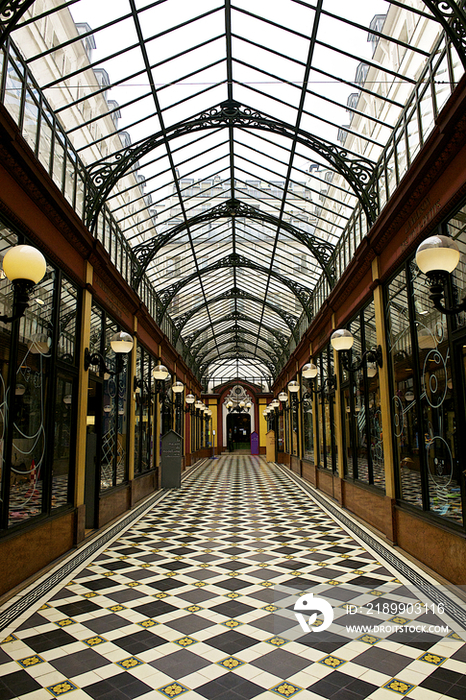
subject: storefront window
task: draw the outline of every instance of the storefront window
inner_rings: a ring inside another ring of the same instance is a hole
[[[156,363],[153,357],[142,347],[138,345],[137,352],[135,406],[135,474],[141,474],[154,468],[155,394],[152,389],[153,385],[152,370]]]
[[[377,347],[374,306],[371,301],[348,326],[354,338],[353,347],[348,357],[349,369],[345,369],[343,361],[340,361],[342,401],[342,414],[344,457],[344,470],[346,476],[385,489],[385,478],[382,437],[379,378],[377,363],[366,361],[361,362],[364,353]]]
[[[318,368],[317,383],[317,389],[318,391],[316,400],[317,410],[317,430],[316,443],[318,450],[318,466],[336,472],[338,461],[336,442],[335,419],[335,391],[333,387],[334,368],[333,359],[333,350],[328,345],[323,352],[316,358],[316,364]]]
[[[312,394],[306,392],[303,396],[302,410],[303,426],[303,454],[304,458],[313,462],[314,462],[314,448],[313,405],[313,398]]]
[[[0,503],[1,528],[18,526],[40,515],[46,515],[55,509],[72,504],[72,476],[74,472],[74,432],[77,374],[74,349],[70,347],[68,359],[61,357],[67,317],[73,316],[73,332],[76,340],[76,321],[79,313],[76,288],[53,266],[47,265],[46,273],[41,282],[34,287],[29,304],[22,318],[16,322],[0,323],[0,355],[1,367],[0,400],[1,404],[0,417],[1,496]],[[2,313],[11,314],[13,297],[11,282],[3,278],[0,282],[0,305]],[[22,242],[6,227],[0,227],[0,256],[4,255],[10,246]]]
[[[458,406],[455,402],[454,385],[463,386],[464,370],[462,366],[463,341],[460,337],[453,343],[447,319],[434,308],[429,298],[429,288],[425,276],[420,273],[415,263],[411,261],[390,283],[387,290],[387,322],[393,386],[392,408],[393,412],[395,452],[397,464],[398,487],[400,499],[434,514],[459,523],[463,522],[460,480],[461,468],[458,447]],[[454,356],[458,359],[455,367]]]

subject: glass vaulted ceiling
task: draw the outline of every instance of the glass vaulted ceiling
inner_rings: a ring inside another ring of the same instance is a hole
[[[97,226],[97,210],[103,199],[140,261],[133,285],[145,274],[160,297],[159,324],[167,314],[190,349],[195,368],[204,380],[237,376],[266,379],[274,376],[316,309],[316,286],[329,290],[352,252],[344,237],[364,235],[401,178],[462,68],[453,48],[444,54],[443,79],[448,86],[426,101],[415,97],[416,125],[407,118],[405,107],[423,77],[434,50],[440,52],[441,27],[429,10],[430,2],[370,0],[322,0],[314,3],[297,0],[157,0],[71,0],[36,0],[19,21],[12,37],[88,171],[96,195],[83,214],[90,228]],[[399,121],[404,113],[404,124],[413,123],[402,134]],[[386,146],[393,141],[396,154],[390,156]],[[376,167],[394,161],[381,173]]]

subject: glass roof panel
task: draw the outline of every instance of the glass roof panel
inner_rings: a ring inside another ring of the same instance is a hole
[[[363,199],[365,185],[350,173],[353,159],[364,157],[370,170],[380,158],[442,31],[421,0],[323,0],[316,3],[305,0],[197,0],[115,0],[111,2],[38,0],[26,12],[12,36],[89,173],[89,179],[105,165],[104,184],[97,192],[138,257],[145,253],[143,272],[158,294],[167,315],[180,322],[182,337],[190,337],[197,331],[211,362],[204,369],[204,380],[240,373],[245,377],[270,377],[274,369],[268,362],[279,337],[286,344],[331,255]],[[431,129],[436,117],[432,107],[422,106],[426,132]],[[417,123],[409,121],[409,139],[417,138]],[[456,79],[461,76],[456,53],[452,51]],[[368,227],[366,208],[360,226]],[[442,77],[448,80],[446,58]]]

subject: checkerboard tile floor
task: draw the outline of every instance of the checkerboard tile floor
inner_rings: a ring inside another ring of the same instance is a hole
[[[208,462],[184,479],[181,489],[168,492],[165,498],[78,571],[75,576],[18,626],[0,645],[0,699],[40,700],[68,695],[74,699],[123,700],[185,697],[190,700],[268,700],[297,697],[303,700],[388,700],[400,697],[416,700],[466,699],[466,645],[461,634],[372,633],[348,632],[347,624],[364,625],[387,619],[377,613],[384,603],[399,612],[399,601],[411,603],[410,613],[396,621],[403,626],[411,622],[442,622],[430,611],[416,611],[417,593],[399,580],[388,564],[378,560],[300,489],[283,470],[256,457],[232,455]],[[310,592],[333,603],[334,621],[326,631],[300,628],[293,608],[299,597]],[[359,613],[350,616],[347,603],[356,604]]]

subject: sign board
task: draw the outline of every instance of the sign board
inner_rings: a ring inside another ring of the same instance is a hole
[[[161,439],[162,446],[161,453],[161,486],[163,489],[180,488],[181,484],[181,472],[183,452],[183,438],[173,430],[169,430]]]
[[[271,430],[266,433],[266,462],[276,462],[275,441],[275,431]]]
[[[250,436],[251,451],[251,455],[258,455],[259,453],[259,436],[257,432],[252,432]]]

